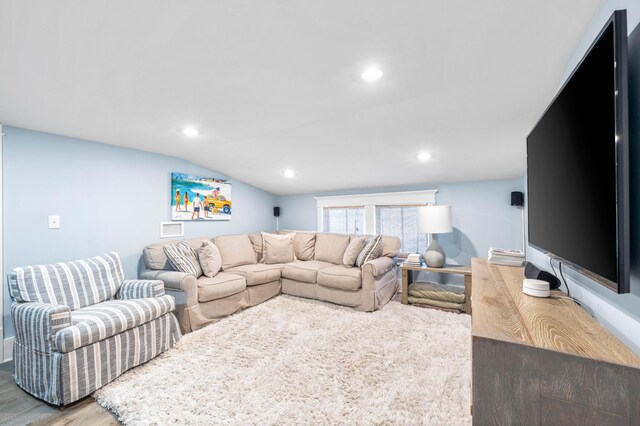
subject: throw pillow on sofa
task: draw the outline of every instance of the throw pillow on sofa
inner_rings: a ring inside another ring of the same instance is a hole
[[[370,238],[358,256],[356,262],[356,266],[361,268],[365,263],[369,261],[377,258],[381,256],[382,252],[382,235],[378,235],[378,236]]]
[[[198,260],[197,253],[186,240],[176,244],[168,244],[162,247],[167,257],[169,262],[174,270],[186,273],[193,275],[197,278],[202,275],[202,270]]]
[[[210,240],[203,240],[201,246],[198,250],[198,259],[204,275],[211,278],[215,276],[220,271],[222,263],[220,252],[216,246]]]
[[[277,234],[271,234],[262,232],[263,242],[263,250],[262,257],[265,264],[277,264],[293,262],[295,259],[295,251],[294,247],[295,235],[294,233],[281,235]]]
[[[343,263],[345,267],[350,268],[354,266],[357,260],[358,256],[366,245],[366,237],[353,237],[350,242],[345,251],[343,258]]]

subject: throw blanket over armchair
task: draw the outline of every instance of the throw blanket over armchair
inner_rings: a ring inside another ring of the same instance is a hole
[[[14,268],[9,275],[9,288],[12,301],[11,314],[15,332],[13,356],[14,362],[14,378],[17,384],[27,392],[52,404],[65,405],[78,400],[111,381],[129,369],[147,361],[171,347],[181,336],[177,320],[171,312],[176,308],[173,296],[164,295],[164,282],[155,280],[125,280],[119,256],[114,252],[101,256],[71,262]]]

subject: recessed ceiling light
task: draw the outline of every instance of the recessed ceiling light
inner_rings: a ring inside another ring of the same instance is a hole
[[[287,178],[292,178],[296,175],[295,174],[294,170],[290,169],[286,169],[284,172],[284,176]]]
[[[361,78],[366,81],[375,81],[379,79],[383,76],[383,72],[379,68],[373,67],[367,69],[361,74]]]
[[[417,155],[417,159],[420,161],[427,161],[431,158],[431,154],[430,154],[426,152],[422,152]]]
[[[182,132],[185,136],[190,137],[194,137],[199,135],[199,133],[197,129],[193,127],[185,127]]]

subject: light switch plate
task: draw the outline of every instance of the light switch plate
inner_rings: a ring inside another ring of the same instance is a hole
[[[59,229],[60,227],[60,216],[55,215],[55,216],[50,215],[48,218],[49,229]]]

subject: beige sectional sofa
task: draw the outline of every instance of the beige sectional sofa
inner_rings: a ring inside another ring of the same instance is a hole
[[[362,268],[355,267],[347,268],[342,263],[344,253],[353,235],[287,231],[279,231],[280,234],[296,232],[294,244],[296,261],[284,264],[262,264],[262,237],[261,233],[227,235],[215,237],[211,239],[218,248],[222,259],[222,270],[212,278],[204,276],[199,277],[172,270],[162,246],[178,242],[170,241],[148,245],[143,252],[144,267],[140,274],[140,278],[163,280],[167,294],[173,295],[176,301],[176,313],[183,333],[198,329],[218,319],[248,307],[257,305],[281,293],[330,302],[363,311],[374,311],[385,305],[397,291],[396,257],[401,243],[397,237],[382,237],[382,256],[364,264]],[[186,240],[196,251],[207,237]]]

